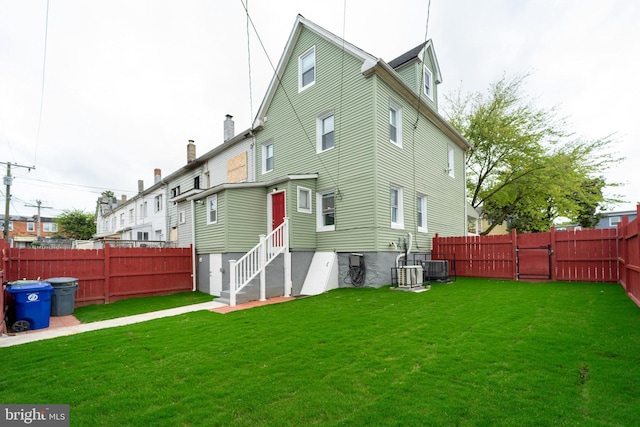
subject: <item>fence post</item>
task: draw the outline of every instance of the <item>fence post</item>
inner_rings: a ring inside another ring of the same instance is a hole
[[[283,230],[284,234],[283,238],[284,242],[284,281],[285,282],[284,295],[286,297],[290,297],[292,290],[291,261],[291,253],[289,249],[289,217],[284,217],[285,226]]]
[[[229,284],[229,303],[232,307],[236,305],[236,292],[235,288],[236,278],[236,260],[229,260],[229,273],[230,277]]]
[[[439,252],[439,235],[440,234],[436,233],[432,240],[432,250],[431,259],[434,259],[434,255],[437,256]]]
[[[111,270],[110,266],[111,262],[110,258],[111,258],[110,252],[111,250],[110,244],[105,243],[103,252],[104,260],[104,301],[107,305],[110,301],[110,280]]]
[[[512,229],[511,232],[512,255],[512,270],[513,280],[518,280],[518,264],[517,266],[518,261],[517,238],[517,233],[516,229]]]
[[[550,235],[550,248],[551,252],[550,256],[551,260],[551,269],[550,274],[551,272],[551,281],[557,281],[557,277],[556,248],[556,227],[552,225]]]
[[[261,233],[260,238],[259,266],[260,272],[260,301],[266,301],[266,275],[265,268],[266,270],[267,248],[267,240],[265,235]]]

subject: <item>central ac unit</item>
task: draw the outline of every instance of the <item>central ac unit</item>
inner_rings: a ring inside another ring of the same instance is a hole
[[[448,260],[430,260],[428,261],[423,261],[424,270],[426,274],[425,275],[429,280],[442,281],[447,281],[449,278]]]
[[[405,266],[398,268],[398,286],[403,287],[422,285],[423,281],[423,270],[422,266],[410,265],[412,266]]]

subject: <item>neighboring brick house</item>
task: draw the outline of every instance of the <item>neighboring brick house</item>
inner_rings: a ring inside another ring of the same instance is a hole
[[[45,239],[50,238],[57,234],[58,230],[58,226],[54,219],[49,217],[40,217],[40,221],[38,221],[38,215],[31,216],[33,217],[21,216],[10,216],[8,240],[12,247],[29,247],[35,242],[41,239]],[[0,230],[4,231],[4,215],[0,215]]]

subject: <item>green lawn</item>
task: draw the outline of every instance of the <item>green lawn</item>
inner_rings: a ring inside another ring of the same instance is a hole
[[[208,294],[197,292],[185,292],[168,295],[138,298],[132,298],[118,301],[108,304],[97,304],[80,307],[74,309],[74,316],[83,323],[93,322],[161,310],[212,301],[214,297]]]
[[[640,413],[640,311],[617,284],[536,284],[459,278],[455,284],[435,284],[430,291],[416,294],[380,289],[338,289],[323,295],[226,314],[198,312],[117,328],[0,349],[4,367],[0,385],[4,403],[62,403],[71,404],[71,426],[202,426],[225,425],[254,426],[296,426],[551,425],[638,425]]]

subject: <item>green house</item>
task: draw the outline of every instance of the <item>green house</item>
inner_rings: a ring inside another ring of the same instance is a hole
[[[267,235],[286,221],[286,251],[276,256],[261,275],[266,284],[266,297],[285,294],[311,294],[339,286],[381,286],[391,283],[391,273],[406,245],[410,252],[430,252],[433,235],[460,236],[466,233],[467,209],[465,194],[465,153],[471,146],[438,114],[438,86],[441,76],[432,41],[427,41],[388,62],[373,56],[299,15],[250,132],[242,137],[252,139],[247,157],[252,159],[255,173],[250,179],[220,183],[194,196],[195,245],[198,261],[198,286],[202,290],[228,297],[230,277],[244,273],[232,274],[233,260],[238,260],[259,243],[259,235]],[[251,273],[249,288],[257,287],[258,275]],[[255,291],[237,298],[256,299]],[[284,236],[266,237],[281,244]]]

